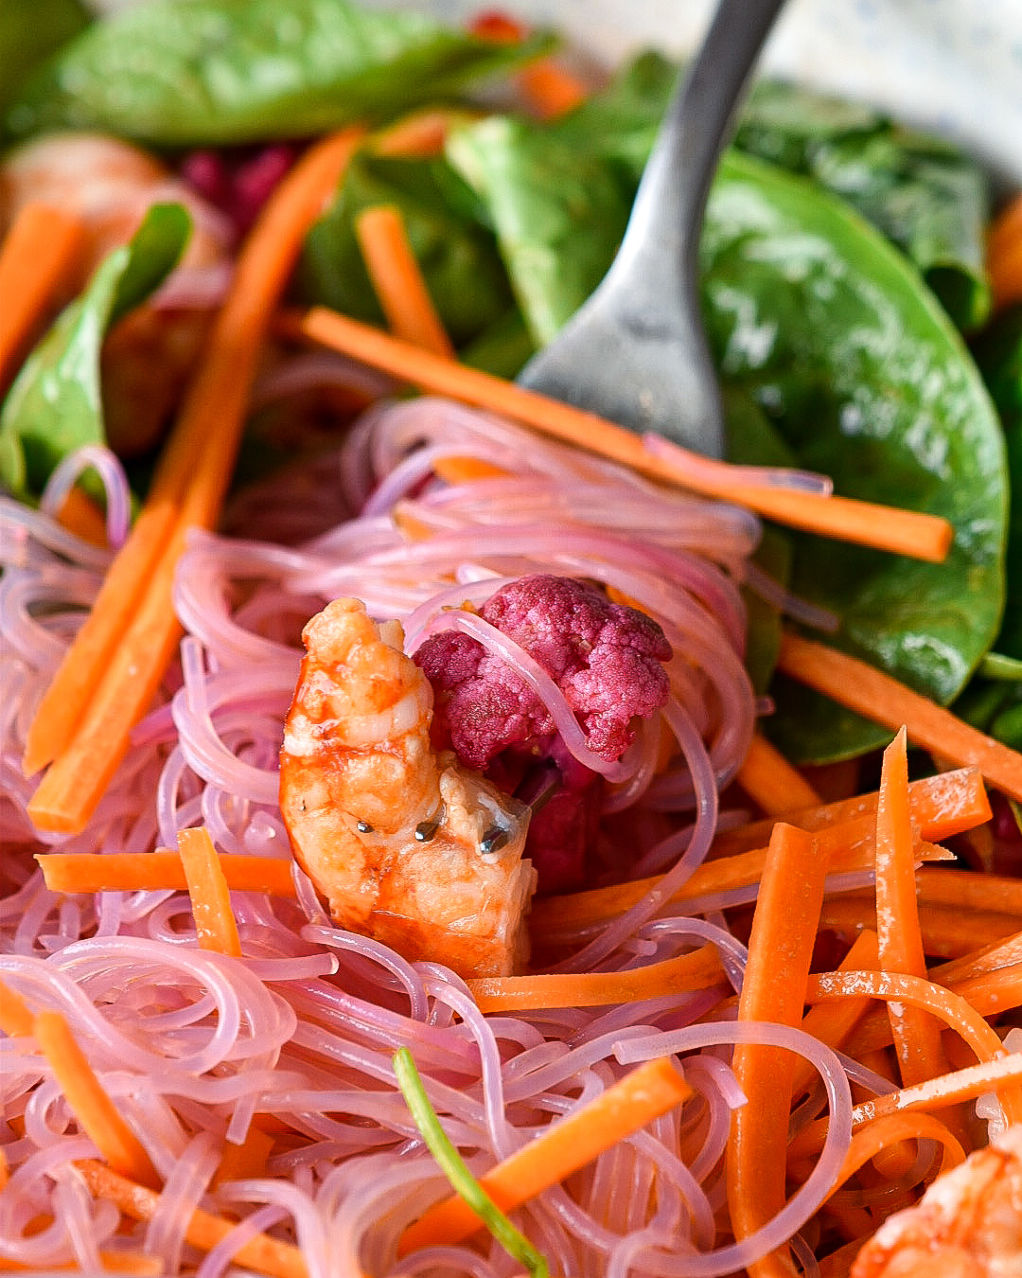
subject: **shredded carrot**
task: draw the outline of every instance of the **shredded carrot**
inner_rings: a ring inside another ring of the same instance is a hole
[[[1002,1054],[996,1058],[978,1063],[915,1086],[883,1095],[855,1106],[852,1111],[852,1130],[857,1132],[889,1116],[903,1113],[947,1108],[976,1098],[997,1089],[1018,1088],[1022,1082],[1022,1053]],[[788,1156],[791,1162],[816,1155],[822,1147],[829,1121],[825,1118],[809,1124],[789,1143]]]
[[[1022,800],[1022,756],[975,729],[940,706],[863,661],[811,640],[786,632],[781,645],[778,669],[873,721],[896,730],[905,724],[910,741],[949,759],[959,766],[971,765],[979,768],[985,778],[1011,797]]]
[[[530,924],[536,936],[555,935],[570,927],[584,927],[616,916],[641,901],[660,880],[659,876],[652,877],[561,896],[542,898],[535,903],[530,918]],[[719,857],[700,866],[671,898],[672,902],[687,901],[758,883],[769,855],[767,848],[757,848],[728,857]],[[864,816],[817,831],[818,850],[830,873],[873,869],[876,824],[870,816]]]
[[[864,996],[858,1000],[850,999],[826,1003],[821,1002],[809,1008],[802,1020],[801,1027],[803,1031],[831,1048],[840,1049],[870,1008],[870,998]],[[857,937],[839,966],[838,971],[875,968],[879,962],[878,939],[875,932],[867,930]],[[795,1099],[814,1082],[818,1074],[810,1061],[799,1058],[794,1064],[792,1072],[792,1095]]]
[[[89,543],[101,547],[107,547],[107,536],[106,521],[102,511],[90,497],[76,486],[70,489],[57,515],[58,522],[65,528]]]
[[[181,854],[163,850],[150,853],[44,853],[37,856],[46,885],[52,891],[68,893],[91,893],[104,891],[187,890],[188,883]],[[294,897],[295,889],[292,872],[294,863],[290,858],[268,858],[238,854],[220,854],[218,863],[230,890],[258,892],[276,896]]]
[[[181,830],[178,834],[178,846],[188,885],[199,947],[241,958],[241,947],[235,918],[231,909],[228,885],[211,837],[204,827]]]
[[[764,1021],[793,1026],[800,1026],[828,860],[818,849],[815,837],[784,823],[777,823],[772,836],[753,919],[746,970],[739,1003],[739,1021]],[[748,1101],[733,1112],[726,1157],[727,1198],[736,1241],[751,1235],[781,1210],[785,1201],[784,1155],[791,1103],[794,1060],[789,1051],[744,1043],[735,1048],[732,1067],[738,1084]],[[782,1250],[748,1265],[751,1278],[771,1278],[791,1272]]]
[[[637,968],[616,972],[591,972],[566,975],[554,974],[470,979],[467,983],[481,1011],[485,1013],[564,1007],[586,1007],[632,1002],[685,991],[707,988],[723,980],[723,971],[715,947],[708,944],[688,954]]]
[[[144,1221],[151,1220],[159,1208],[161,1196],[136,1181],[118,1174],[102,1164],[91,1160],[84,1160],[77,1165],[94,1197],[107,1199],[114,1202],[124,1214],[135,1220]],[[233,1257],[237,1265],[274,1278],[307,1278],[308,1270],[299,1248],[260,1233],[240,1246]],[[237,1228],[237,1221],[220,1217],[196,1208],[185,1228],[185,1239],[202,1252],[208,1252]]]
[[[742,789],[768,816],[779,816],[808,807],[820,805],[822,801],[811,785],[771,742],[757,732],[752,738],[748,752],[736,778]]]
[[[883,1150],[907,1140],[929,1139],[939,1142],[943,1149],[940,1171],[942,1173],[965,1161],[965,1152],[957,1138],[943,1122],[923,1112],[888,1114],[854,1134],[848,1151],[833,1188],[833,1192]]]
[[[395,335],[417,346],[449,359],[454,359],[454,349],[433,302],[408,237],[404,220],[398,207],[388,205],[366,208],[355,217],[355,232],[369,276],[390,328]]]
[[[0,1030],[9,1037],[23,1037],[33,1034],[34,1015],[18,994],[0,979]]]
[[[32,201],[21,208],[0,246],[0,298],[4,299],[0,312],[0,393],[5,389],[31,342],[45,323],[52,308],[81,263],[85,241],[85,229],[80,219],[65,211]]]
[[[315,307],[298,320],[297,331],[309,339],[424,389],[502,414],[544,434],[630,467],[649,477],[707,496],[732,502],[792,527],[936,562],[945,560],[953,531],[947,520],[917,512],[880,506],[851,499],[735,481],[730,465],[679,449],[672,449],[670,461],[648,450],[638,435],[588,412],[428,352],[326,308]]]
[[[508,1212],[554,1184],[559,1183],[602,1153],[690,1097],[692,1092],[668,1056],[645,1062],[584,1106],[545,1127],[537,1136],[478,1180],[486,1192],[502,1211]],[[404,1232],[399,1244],[399,1257],[424,1246],[459,1243],[484,1226],[482,1221],[460,1197],[453,1196],[431,1208]]]
[[[428,108],[413,112],[374,134],[368,144],[371,150],[379,155],[402,157],[431,157],[441,153],[448,135],[454,125],[474,118],[468,111],[439,108]]]
[[[62,1013],[54,1011],[42,1011],[34,1017],[32,1031],[82,1129],[95,1144],[112,1169],[152,1188],[159,1184],[159,1178],[143,1146],[118,1111],[89,1064]]]
[[[880,965],[883,970],[925,979],[927,970],[917,908],[915,877],[915,839],[910,813],[908,790],[907,733],[903,727],[884,753],[877,816],[876,847],[876,910]],[[947,1062],[942,1053],[940,1024],[920,1009],[891,1001],[887,1004],[902,1082],[906,1086],[947,1072]]]
[[[996,218],[989,231],[987,246],[987,263],[995,301],[999,307],[1022,298],[1022,194],[1015,197]]]
[[[130,729],[148,706],[177,643],[179,629],[172,605],[172,578],[190,526],[212,527],[231,475],[250,388],[269,323],[306,233],[363,137],[360,130],[350,128],[312,147],[275,190],[239,254],[230,294],[213,327],[203,357],[161,457],[143,513],[109,573],[89,619],[69,651],[36,716],[33,731],[45,738],[45,748],[30,734],[26,765],[29,774],[55,759],[28,806],[37,827],[69,833],[83,829],[128,747]],[[70,691],[73,708],[69,714],[63,705]]]
[[[963,768],[910,782],[909,790],[911,818],[923,838],[939,842],[990,820],[992,813],[981,775],[976,768]],[[878,800],[878,791],[868,793],[788,813],[785,819],[810,832],[876,813]],[[712,848],[716,855],[730,854],[762,846],[769,838],[775,819],[767,818],[718,835]]]
[[[235,1180],[263,1177],[266,1173],[266,1163],[275,1142],[274,1136],[252,1123],[241,1144],[226,1143],[213,1182],[214,1187]]]
[[[993,937],[1004,938],[1014,933],[1020,924],[1017,916],[976,910],[964,905],[960,908],[947,905],[931,905],[921,899],[917,909],[924,954],[936,958],[955,958],[974,952],[983,939]],[[864,928],[876,928],[876,915],[873,895],[855,892],[836,895],[827,899],[821,912],[821,926],[846,937],[854,937]]]

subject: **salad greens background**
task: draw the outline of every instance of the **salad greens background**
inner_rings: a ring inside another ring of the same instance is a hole
[[[1008,481],[1022,470],[1022,319],[1017,311],[988,326],[990,295],[982,264],[989,195],[981,168],[955,147],[897,124],[876,111],[771,82],[753,91],[712,193],[702,246],[706,323],[726,391],[734,460],[788,460],[832,474],[839,492],[944,515],[956,525],[949,563],[935,566],[813,538],[770,532],[772,563],[789,566],[792,590],[833,610],[841,622],[834,640],[945,703],[969,688],[959,707],[979,724],[1022,745],[1022,590],[1005,602],[1005,562],[1012,582],[1022,573],[1022,515],[1008,525]],[[168,149],[299,138],[359,117],[382,121],[423,103],[465,103],[466,86],[550,46],[545,34],[518,48],[443,29],[426,15],[360,9],[346,0],[162,0],[86,27],[74,0],[32,0],[53,11],[53,42],[35,36],[24,0],[0,14],[0,62],[36,67],[0,103],[9,140],[57,127],[97,127]],[[547,126],[509,114],[466,115],[441,157],[418,161],[362,153],[308,240],[295,283],[299,295],[374,322],[382,319],[358,252],[352,220],[369,203],[399,206],[434,299],[465,360],[509,377],[556,332],[602,277],[620,240],[637,181],[680,70],[651,52],[636,59],[579,109]],[[162,226],[147,225],[117,263],[111,257],[26,365],[0,415],[0,468],[17,491],[35,492],[62,450],[102,435],[98,373],[77,401],[66,371],[78,360],[93,370],[100,340],[137,262],[152,256],[151,288],[172,265],[175,233],[164,212]],[[767,725],[793,759],[820,761],[855,755],[889,735],[800,688],[774,681],[780,711]],[[777,617],[757,607],[750,642],[759,678],[766,679],[776,647]]]

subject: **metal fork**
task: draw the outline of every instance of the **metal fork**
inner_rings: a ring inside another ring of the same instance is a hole
[[[783,0],[720,0],[699,52],[673,98],[645,168],[619,252],[599,287],[552,342],[528,363],[517,380],[527,387],[594,412],[638,432],[657,431],[681,445],[720,458],[725,448],[721,397],[700,314],[698,280],[699,237],[709,189],[746,81]]]

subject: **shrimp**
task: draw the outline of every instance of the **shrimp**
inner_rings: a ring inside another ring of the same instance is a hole
[[[527,956],[526,914],[537,876],[523,855],[528,810],[473,771],[461,766],[452,751],[436,753],[431,744],[433,693],[425,674],[403,651],[403,632],[397,620],[376,624],[358,599],[338,599],[313,618],[302,632],[307,651],[286,723],[281,757],[280,804],[295,856],[327,901],[336,924],[383,941],[410,959],[442,962],[464,977],[510,974],[523,966]],[[495,850],[482,850],[488,834]]]
[[[80,290],[91,272],[108,253],[129,240],[153,202],[168,201],[184,203],[193,217],[193,231],[181,263],[193,279],[208,278],[228,270],[228,231],[221,216],[174,178],[158,159],[132,144],[99,133],[53,133],[14,149],[0,166],[0,230],[29,201],[48,203],[73,212],[83,219],[86,247],[79,277],[68,282],[68,298]],[[108,443],[123,457],[138,455],[155,446],[207,337],[210,315],[207,305],[174,308],[146,304],[135,309],[112,330],[104,345],[102,367],[104,414]]]
[[[892,1216],[858,1255],[852,1270],[852,1278],[1019,1278],[1022,1274],[1022,1124],[1008,1129],[987,1148],[978,1151],[931,1186],[918,1205]]]

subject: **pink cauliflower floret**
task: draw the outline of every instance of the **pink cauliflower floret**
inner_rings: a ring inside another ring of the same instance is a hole
[[[511,793],[538,763],[556,768],[559,781],[554,797],[532,817],[526,849],[538,871],[541,892],[566,891],[584,884],[586,852],[595,835],[600,777],[571,756],[557,734],[552,716],[532,688],[502,659],[491,654],[473,637],[449,630],[429,638],[414,655],[435,691],[434,730],[439,746],[453,748],[464,763],[484,771],[497,784]],[[610,602],[600,589],[575,579],[539,574],[523,577],[497,591],[480,611],[483,618],[525,649],[557,684],[583,729],[590,749],[608,762],[618,759],[634,738],[633,719],[653,715],[666,701],[669,683],[663,665],[672,652],[660,626],[641,611]]]
[[[634,739],[633,718],[651,716],[667,700],[668,680],[663,664],[672,654],[663,630],[652,618],[633,608],[610,602],[600,590],[582,581],[546,574],[522,577],[497,591],[480,611],[483,618],[525,649],[556,682],[583,728],[589,748],[603,759],[614,762]],[[456,632],[443,632],[428,639],[414,656],[436,691],[438,727],[447,734],[455,751],[467,765],[483,769],[503,749],[523,746],[554,731],[553,719],[534,691],[499,658],[491,655],[473,638]]]

